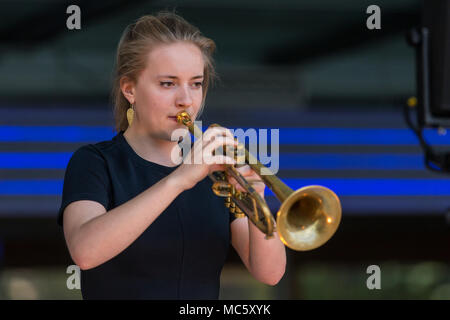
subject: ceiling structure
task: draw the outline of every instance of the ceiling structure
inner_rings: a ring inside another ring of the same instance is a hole
[[[395,103],[399,98],[415,93],[414,53],[405,40],[405,30],[419,23],[420,0],[376,1],[381,11],[381,30],[370,30],[366,27],[367,7],[373,3],[369,1],[340,1],[326,0],[316,1],[296,0],[274,1],[222,1],[200,0],[172,1],[115,0],[107,1],[2,0],[0,14],[0,98],[0,104],[45,103],[55,101],[78,105],[97,103],[102,109],[108,102],[116,47],[123,28],[138,17],[164,9],[175,10],[217,43],[216,64],[221,80],[209,96],[210,102],[219,108],[231,105],[251,107],[277,106],[291,108],[314,104]],[[81,10],[81,30],[68,30],[66,26],[66,8],[71,4],[77,4]]]

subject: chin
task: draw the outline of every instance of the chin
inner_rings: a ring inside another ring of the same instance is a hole
[[[159,139],[164,141],[173,142],[174,142],[175,138],[173,139],[172,140],[172,135],[173,131],[166,131],[168,132],[164,132],[159,135]]]

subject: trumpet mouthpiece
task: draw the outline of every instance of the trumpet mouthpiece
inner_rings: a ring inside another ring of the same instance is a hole
[[[176,118],[177,116],[177,121],[182,124],[186,126],[190,126],[192,125],[192,121],[190,116],[189,115],[186,111],[180,111],[179,113],[178,111]]]

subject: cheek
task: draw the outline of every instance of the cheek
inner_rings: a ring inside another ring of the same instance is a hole
[[[154,103],[161,100],[162,99],[164,99],[165,95],[160,92],[160,91],[153,87],[149,87],[147,88],[142,88],[139,93],[139,100],[144,104]]]
[[[173,99],[169,92],[164,92],[161,90],[157,90],[150,88],[149,89],[143,90],[139,96],[139,102],[142,106],[145,111],[143,112],[150,114],[158,114],[162,112],[167,113],[167,107]]]
[[[200,105],[203,97],[203,92],[201,89],[197,91],[195,96],[196,98],[197,104]]]
[[[194,105],[196,109],[197,112],[198,110],[199,112],[202,101],[203,96],[202,94],[202,90],[198,90],[194,92],[192,96],[193,98]]]

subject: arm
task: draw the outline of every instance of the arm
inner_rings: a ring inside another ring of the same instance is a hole
[[[246,267],[255,279],[269,285],[276,285],[284,275],[286,266],[286,255],[284,245],[275,231],[271,239],[265,239],[265,235],[245,217],[233,221],[231,225],[232,239],[232,244]]]
[[[234,220],[231,224],[231,238],[232,244],[246,267],[254,278],[269,285],[276,285],[284,275],[286,266],[286,250],[277,233],[274,231],[272,239],[265,239],[265,234],[258,229],[247,217]],[[260,179],[248,166],[238,169],[245,178],[252,179]],[[258,191],[263,198],[264,196],[265,183],[257,183],[252,186]],[[235,184],[234,178],[230,183],[234,183],[237,189],[240,189],[240,186]]]
[[[83,270],[93,268],[111,259],[123,251],[137,239],[169,205],[180,193],[194,186],[211,172],[217,170],[223,170],[223,163],[235,160],[220,156],[211,156],[211,152],[225,143],[233,146],[237,144],[233,138],[225,139],[217,138],[211,141],[213,135],[232,135],[225,132],[223,128],[215,128],[210,130],[208,138],[196,140],[193,150],[200,152],[202,156],[208,156],[210,161],[203,161],[199,164],[194,164],[194,153],[190,152],[187,156],[191,158],[191,164],[184,163],[170,174],[134,198],[107,212],[105,208],[98,202],[85,200],[73,202],[65,209],[63,225],[67,246],[74,262]]]
[[[125,249],[138,238],[183,190],[179,186],[173,176],[169,175],[131,200],[107,212],[105,208],[97,202],[84,200],[71,203],[65,210],[63,223],[65,236],[68,248],[74,262],[83,270],[93,268],[113,258]]]

